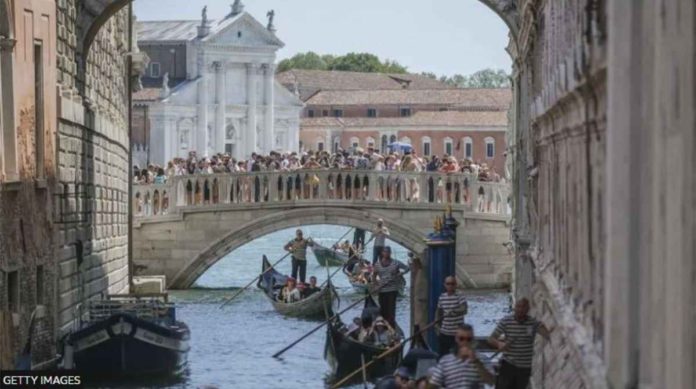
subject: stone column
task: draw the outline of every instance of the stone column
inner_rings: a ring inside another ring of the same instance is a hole
[[[264,83],[265,89],[265,116],[264,120],[265,124],[264,143],[264,152],[267,153],[274,149],[275,144],[274,121],[275,118],[274,113],[274,79],[275,65],[271,63],[265,65]]]
[[[257,107],[257,79],[256,75],[258,67],[258,64],[252,63],[247,63],[247,104],[248,108],[247,121],[247,134],[246,153],[245,157],[249,157],[251,153],[256,151],[257,137],[257,119],[256,115]]]
[[[224,63],[220,62],[215,62],[216,80],[216,116],[215,120],[216,124],[215,131],[215,140],[213,144],[213,152],[225,152],[225,121],[226,91],[225,77],[226,73]]]
[[[0,156],[0,174],[4,173],[7,181],[19,180],[19,175],[17,155],[17,146],[14,119],[14,105],[12,68],[13,65],[12,52],[17,41],[0,35],[0,81],[3,85],[0,89],[0,100],[1,104],[0,109],[0,147],[2,147],[4,155]]]
[[[207,116],[208,112],[207,77],[205,66],[201,64],[199,67],[198,94],[198,108],[197,133],[195,145],[195,149],[201,156],[208,157],[208,150],[207,146],[208,142],[208,130],[207,128],[208,120]]]

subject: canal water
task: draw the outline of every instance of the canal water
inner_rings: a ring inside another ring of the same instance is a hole
[[[109,387],[210,388],[260,388],[264,389],[325,388],[329,368],[323,357],[327,330],[321,329],[284,354],[282,359],[273,359],[272,355],[316,326],[318,322],[283,317],[276,313],[263,294],[254,285],[221,309],[221,302],[258,275],[261,269],[261,255],[266,254],[272,263],[284,255],[282,246],[295,235],[292,228],[264,236],[235,250],[209,269],[196,283],[196,289],[170,292],[172,299],[177,305],[177,318],[187,323],[191,330],[191,349],[188,356],[189,362],[186,374],[179,381],[138,382],[126,385],[118,384]],[[469,292],[469,314],[465,320],[474,325],[478,335],[491,333],[497,320],[507,312],[508,298],[506,292]],[[305,235],[326,246],[332,246],[349,228],[344,227],[322,225],[304,226]],[[340,307],[345,307],[360,298],[352,289],[340,270],[332,280],[340,293]],[[398,301],[397,321],[404,330],[410,328],[409,299],[407,295]],[[322,282],[327,278],[326,269],[319,266],[309,250],[307,276],[314,275]],[[392,242],[393,257],[406,262],[408,250]],[[359,307],[342,315],[344,323],[361,313]],[[290,273],[291,266],[289,258],[276,267],[282,272]],[[366,252],[372,253],[371,244]]]

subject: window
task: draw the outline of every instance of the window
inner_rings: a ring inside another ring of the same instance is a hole
[[[35,156],[36,178],[44,178],[44,108],[43,67],[43,47],[41,42],[37,41],[34,45],[34,73],[35,77],[34,81],[35,93],[34,97],[35,123]]]
[[[390,138],[390,143],[396,142],[397,138],[396,135],[391,135]]]
[[[495,150],[495,140],[491,137],[486,137],[484,140],[486,147],[486,158],[494,158]]]
[[[299,142],[299,147],[300,151],[303,151],[303,145],[304,147],[303,142],[301,139]]]
[[[409,108],[401,108],[400,111],[400,116],[404,117],[411,116],[411,109]]]
[[[444,150],[446,154],[450,156],[453,155],[453,142],[452,138],[446,137],[444,140]]]
[[[160,77],[160,63],[156,62],[152,62],[150,65],[150,77]]]
[[[333,151],[335,154],[338,150],[340,146],[340,137],[334,137],[333,146]]]
[[[425,156],[431,156],[431,139],[428,137],[423,137],[422,140],[422,147],[423,153],[421,153]]]
[[[373,118],[377,117],[377,110],[374,108],[368,108],[367,111],[367,117]]]
[[[19,279],[19,275],[18,271],[12,271],[8,273],[7,284],[8,307],[10,312],[19,312],[20,296],[20,292],[19,285],[20,287]]]
[[[312,109],[308,109],[307,112],[307,117],[310,117],[311,118],[315,117],[315,111]]]
[[[329,111],[327,110],[323,110],[322,112],[322,116],[325,117],[327,117],[329,115]]]
[[[442,112],[448,111],[448,108],[446,107],[441,107],[438,109],[441,113]]]
[[[318,137],[315,141],[317,151],[323,151],[324,149],[324,142],[323,138]]]
[[[36,267],[36,305],[43,305],[44,303],[45,288],[44,279],[44,268],[41,264]]]
[[[473,159],[473,143],[472,138],[468,137],[464,137],[464,158],[469,159]]]
[[[387,135],[382,135],[381,138],[381,142],[380,151],[381,153],[385,153],[387,148],[388,142],[388,140]]]
[[[237,33],[237,37],[240,38],[242,37],[242,31],[238,31]]]
[[[354,149],[355,148],[359,147],[359,138],[355,137],[351,137],[350,140],[351,145]]]
[[[343,115],[343,110],[341,109],[334,109],[333,112],[333,116],[336,117],[342,117]]]

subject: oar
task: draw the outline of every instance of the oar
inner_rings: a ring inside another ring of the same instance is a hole
[[[355,370],[346,376],[336,383],[331,386],[332,389],[338,388],[339,387],[361,371],[361,370],[365,370],[373,364],[395,351],[401,348],[408,342],[419,336],[423,333],[428,330],[442,320],[442,318],[439,318],[430,323],[410,337],[404,340],[398,344],[389,348],[370,361],[359,368]]]
[[[234,295],[227,299],[223,303],[219,308],[222,308],[231,301],[239,295],[250,286],[266,273],[272,269],[282,261],[288,256],[292,253],[288,252],[282,257],[268,268],[256,277],[241,289],[237,291]]]
[[[367,381],[367,376],[365,366],[365,362],[364,353],[361,353],[361,358],[362,374],[364,389],[366,389],[368,388]]]
[[[353,303],[344,309],[330,317],[330,318],[321,323],[301,337],[273,355],[274,358],[277,358],[284,353],[308,337],[312,334],[320,329],[325,325],[335,318],[349,310],[365,300],[367,298],[371,296],[368,293],[367,295]],[[386,286],[386,283],[375,290],[377,293],[382,287]],[[409,273],[410,269],[402,273],[404,274]]]

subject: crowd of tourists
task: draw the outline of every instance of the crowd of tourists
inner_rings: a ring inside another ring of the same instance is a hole
[[[248,160],[238,160],[227,154],[218,153],[209,157],[201,157],[194,151],[190,152],[187,158],[175,158],[163,166],[151,164],[146,167],[134,166],[134,183],[142,184],[165,183],[168,177],[185,175],[200,174],[254,172],[271,171],[292,171],[304,169],[331,169],[418,172],[422,171],[452,173],[460,172],[474,175],[481,181],[499,182],[503,180],[493,167],[484,162],[474,161],[467,159],[458,160],[452,155],[419,156],[414,152],[396,153],[398,152],[381,153],[371,147],[366,150],[356,148],[350,151],[339,149],[333,153],[326,151],[291,152],[287,153],[272,152],[267,155],[253,153]]]

